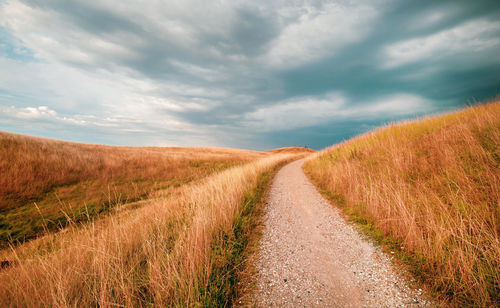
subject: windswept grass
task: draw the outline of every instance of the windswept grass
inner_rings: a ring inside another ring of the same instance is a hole
[[[65,232],[48,235],[13,249],[0,252],[0,259],[14,261],[14,265],[0,271],[0,306],[50,306],[55,307],[80,306],[196,306],[214,304],[224,305],[229,303],[231,294],[231,272],[238,261],[239,246],[245,244],[241,239],[241,232],[249,229],[247,221],[252,205],[258,199],[263,179],[277,165],[296,156],[292,155],[277,154],[215,174],[198,182],[181,186],[171,192],[136,209],[126,210],[78,228],[68,227]]]
[[[415,274],[424,280],[439,294],[445,294],[455,305],[500,306],[500,141],[500,102],[468,108],[462,111],[423,120],[392,125],[324,150],[307,161],[304,168],[311,178],[329,198],[368,228],[402,249]]]
[[[68,225],[69,221],[86,221],[91,217],[107,212],[117,205],[152,197],[156,191],[167,189],[200,179],[219,171],[267,156],[267,153],[230,149],[206,148],[147,148],[119,147],[73,143],[0,132],[0,247],[36,237],[45,230],[58,230]]]

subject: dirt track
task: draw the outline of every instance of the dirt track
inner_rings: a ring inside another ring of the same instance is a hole
[[[255,265],[258,271],[255,292],[252,297],[252,305],[260,307],[278,306],[309,307],[313,306],[336,307],[384,307],[425,306],[430,305],[418,295],[421,292],[408,289],[406,281],[393,270],[389,258],[365,239],[339,215],[338,209],[331,206],[314,188],[302,171],[303,159],[284,166],[276,175],[271,188],[265,218],[263,236],[259,244],[260,255]]]

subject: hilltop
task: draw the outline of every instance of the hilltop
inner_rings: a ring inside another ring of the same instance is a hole
[[[266,152],[271,153],[312,153],[317,151],[306,147],[282,147],[284,148],[279,148],[271,150],[266,151]]]

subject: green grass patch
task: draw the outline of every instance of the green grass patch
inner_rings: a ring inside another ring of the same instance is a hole
[[[285,162],[278,165],[271,170],[264,173],[259,177],[257,184],[254,189],[246,192],[243,204],[233,224],[233,228],[231,233],[223,233],[219,235],[222,240],[219,245],[215,246],[212,251],[212,257],[213,263],[210,277],[206,285],[200,287],[200,292],[201,296],[200,306],[205,307],[225,307],[232,306],[232,301],[239,296],[236,286],[238,282],[238,274],[242,269],[245,263],[247,249],[262,216],[264,212],[265,199],[272,179],[276,173],[285,163]]]

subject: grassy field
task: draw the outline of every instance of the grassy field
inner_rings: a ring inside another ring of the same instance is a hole
[[[165,306],[226,305],[231,301],[231,289],[235,282],[233,273],[237,265],[242,243],[241,234],[249,215],[248,211],[258,198],[262,180],[277,165],[293,158],[290,153],[272,156],[218,173],[196,183],[181,186],[165,197],[159,198],[138,208],[107,216],[78,228],[70,227],[64,232],[48,235],[20,246],[13,250],[4,250],[0,255],[0,259],[13,261],[14,265],[0,271],[0,306],[52,306],[56,307],[77,306],[145,306],[150,304]]]
[[[208,148],[143,148],[91,145],[59,141],[0,132],[0,247],[37,237],[43,230],[52,231],[57,230],[68,225],[69,221],[77,222],[86,221],[100,214],[108,212],[118,205],[150,198],[169,189],[206,177],[213,173],[267,156],[267,153],[230,149]]]
[[[9,181],[2,177],[2,213],[4,218],[34,203],[28,216],[16,216],[18,226],[32,226],[32,220],[22,221],[28,217],[41,216],[43,232],[36,233],[36,239],[0,250],[0,307],[36,306],[41,307],[96,306],[228,306],[233,300],[246,245],[252,233],[265,188],[279,166],[289,161],[308,154],[310,150],[280,149],[277,153],[208,148],[136,148],[87,145],[2,133],[0,141],[4,151],[1,155],[2,173],[9,175]],[[48,217],[59,212],[66,218],[66,227],[58,233],[47,229]],[[90,200],[95,197],[96,206],[105,207],[110,215],[94,215],[88,212]],[[107,185],[114,186],[114,194],[123,195],[116,203],[105,203],[109,194]],[[82,218],[78,222],[67,212],[83,210]],[[65,189],[69,190],[64,202],[60,195]],[[51,194],[58,194],[57,203],[51,198]]]
[[[500,306],[500,116],[500,102],[468,108],[462,111],[422,120],[390,125],[326,149],[313,155],[304,166],[306,172],[323,193],[369,233],[396,253],[399,258],[409,265],[413,272],[417,276],[437,294],[457,305]]]

